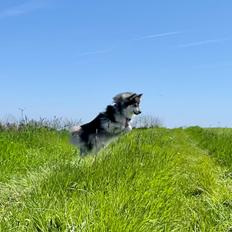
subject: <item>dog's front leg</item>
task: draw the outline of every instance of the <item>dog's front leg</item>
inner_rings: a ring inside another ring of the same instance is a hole
[[[125,127],[125,131],[128,132],[132,130],[132,126],[129,124]]]

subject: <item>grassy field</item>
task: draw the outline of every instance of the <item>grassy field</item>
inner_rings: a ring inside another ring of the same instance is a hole
[[[182,129],[166,129],[162,128],[150,129],[138,129],[124,136],[99,153],[96,157],[79,158],[78,150],[69,144],[67,132],[27,126],[18,131],[13,129],[0,131],[0,231],[42,231],[113,231],[117,232],[132,231],[138,232],[145,231],[232,231],[232,129],[204,129],[197,127]]]

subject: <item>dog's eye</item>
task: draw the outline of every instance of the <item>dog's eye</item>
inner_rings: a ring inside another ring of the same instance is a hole
[[[138,103],[134,103],[133,105],[134,107],[138,107]]]

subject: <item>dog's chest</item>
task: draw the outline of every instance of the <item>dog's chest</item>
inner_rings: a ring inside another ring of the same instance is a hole
[[[115,121],[117,122],[108,121],[106,125],[107,129],[106,127],[107,132],[112,134],[116,134],[120,133],[124,131],[128,125],[128,121],[123,117],[119,117],[119,116],[114,119],[116,119]]]
[[[109,124],[108,122],[108,127],[107,129],[109,133],[113,134],[117,134],[123,132],[125,129],[125,125],[120,123],[110,122]]]

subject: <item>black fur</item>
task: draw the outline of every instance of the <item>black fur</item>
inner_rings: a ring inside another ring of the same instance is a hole
[[[116,109],[117,111],[116,106],[108,105],[105,112],[98,114],[91,122],[81,125],[81,129],[82,129],[79,134],[79,136],[83,142],[84,142],[87,149],[90,150],[93,148],[94,144],[91,143],[89,137],[89,136],[93,135],[97,135],[96,136],[103,134],[101,133],[106,133],[104,129],[103,127],[102,129],[102,121],[105,120],[109,120],[112,122],[116,122],[115,117]]]

